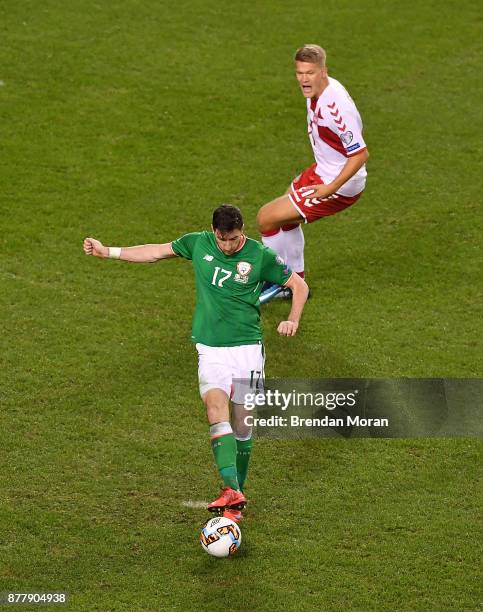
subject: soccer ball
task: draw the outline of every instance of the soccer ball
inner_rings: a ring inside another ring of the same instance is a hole
[[[200,534],[200,541],[203,549],[211,555],[217,557],[227,557],[236,553],[241,543],[241,532],[239,527],[233,520],[223,517],[215,517],[206,522]]]

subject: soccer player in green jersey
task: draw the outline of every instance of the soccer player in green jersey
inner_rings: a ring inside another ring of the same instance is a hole
[[[208,509],[238,521],[247,500],[243,492],[252,445],[252,432],[245,419],[249,413],[244,406],[245,393],[263,387],[264,360],[259,297],[265,281],[291,288],[293,295],[289,317],[278,325],[278,332],[284,336],[295,336],[308,293],[308,287],[302,278],[289,270],[281,258],[273,251],[259,242],[246,237],[241,212],[236,206],[222,205],[213,212],[212,231],[189,233],[169,243],[144,245],[129,247],[107,247],[93,237],[84,239],[84,253],[102,258],[111,258],[138,263],[153,262],[178,256],[192,261],[195,276],[197,298],[192,328],[192,337],[199,355],[199,382],[200,394],[206,407],[214,458],[224,485],[218,498],[208,505]],[[230,401],[233,402],[230,420]]]

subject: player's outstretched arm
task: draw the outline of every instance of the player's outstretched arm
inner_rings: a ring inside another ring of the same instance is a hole
[[[128,247],[108,247],[103,245],[99,240],[89,237],[84,240],[83,247],[85,254],[101,258],[105,258],[122,259],[122,260],[137,263],[153,263],[159,260],[176,256],[171,246],[171,243],[159,244],[151,244]]]
[[[280,335],[289,336],[293,336],[296,334],[301,316],[308,297],[309,289],[305,281],[297,274],[293,273],[289,279],[284,285],[292,290],[292,306],[287,320],[280,323],[278,327],[278,331]]]

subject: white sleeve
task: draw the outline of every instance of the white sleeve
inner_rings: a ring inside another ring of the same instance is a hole
[[[330,115],[328,115],[331,130],[338,134],[340,140],[348,157],[356,154],[366,148],[362,133],[362,120],[354,104],[344,100],[339,97],[330,104],[326,104]]]

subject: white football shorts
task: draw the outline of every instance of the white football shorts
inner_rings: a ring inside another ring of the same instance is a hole
[[[196,347],[199,357],[199,365],[198,370],[200,394],[202,398],[210,389],[222,389],[234,403],[244,404],[245,393],[263,392],[264,368],[265,357],[263,344],[255,344],[227,347],[211,347],[197,342]]]

